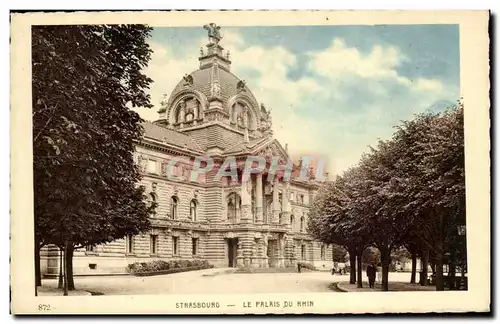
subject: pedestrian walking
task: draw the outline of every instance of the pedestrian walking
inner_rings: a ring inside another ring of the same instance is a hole
[[[369,283],[369,287],[372,288],[374,288],[375,280],[377,272],[377,271],[376,267],[374,263],[372,263],[367,267],[366,271]]]

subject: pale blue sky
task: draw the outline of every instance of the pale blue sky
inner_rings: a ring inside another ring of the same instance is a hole
[[[331,173],[338,173],[357,162],[367,146],[375,144],[378,138],[387,138],[393,133],[393,127],[399,120],[411,118],[413,114],[430,109],[441,110],[444,106],[454,103],[459,97],[459,30],[457,25],[382,25],[374,26],[240,27],[223,26],[221,31],[223,38],[220,44],[231,52],[232,70],[238,77],[245,80],[259,102],[264,102],[272,111],[275,135],[282,144],[288,143],[291,155],[316,154],[327,156]],[[185,73],[189,73],[198,67],[199,48],[207,43],[206,31],[201,27],[157,28],[153,31],[150,42],[155,53],[147,72],[155,82],[151,90],[153,104],[157,105],[162,93],[169,95],[175,85]],[[157,118],[156,109],[140,112],[145,119],[153,120]]]

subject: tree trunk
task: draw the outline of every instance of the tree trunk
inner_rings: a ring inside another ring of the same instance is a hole
[[[362,288],[362,270],[363,272],[362,265],[362,253],[356,257],[357,259],[357,288]]]
[[[436,291],[443,291],[444,289],[443,265],[443,241],[439,238],[436,243],[435,264],[435,269],[436,287]]]
[[[74,280],[73,271],[73,261],[74,247],[71,243],[67,246],[67,250],[65,254],[66,260],[65,265],[66,263],[67,282],[68,290],[75,290]]]
[[[381,290],[384,291],[388,291],[388,281],[389,269],[391,261],[390,253],[390,249],[386,248],[383,248],[379,249],[381,257],[382,269],[382,281]]]
[[[65,243],[64,246],[64,255],[63,259],[64,263],[63,267],[64,273],[64,290],[63,294],[64,296],[68,296],[68,287],[67,272],[66,259],[67,247],[67,243]]]
[[[60,246],[59,248],[59,270],[58,283],[58,287],[59,289],[63,289],[64,284],[63,275],[63,250]]]
[[[427,286],[428,276],[429,256],[429,250],[427,249],[425,249],[422,254],[423,256],[421,261],[422,265],[421,273],[420,284],[423,286]]]
[[[350,279],[349,283],[351,284],[355,284],[356,282],[356,257],[354,253],[353,252],[349,252],[350,268]]]
[[[34,251],[35,271],[35,286],[37,287],[42,285],[41,280],[41,275],[40,256],[40,248],[41,250],[40,244],[37,239],[36,241],[35,239]]]
[[[455,290],[456,288],[456,260],[456,250],[454,249],[453,248],[450,254],[449,271],[448,270],[449,282],[449,290]]]
[[[439,222],[437,239],[435,245],[435,249],[434,260],[435,268],[433,271],[435,275],[436,283],[436,291],[444,291],[443,263],[444,251],[444,237],[443,233],[444,229],[443,218],[443,212],[441,211],[438,215]]]
[[[411,284],[415,284],[416,283],[416,279],[417,259],[417,254],[416,252],[412,252],[411,255],[412,261],[411,277],[410,282]]]

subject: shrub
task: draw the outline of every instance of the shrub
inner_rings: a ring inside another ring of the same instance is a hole
[[[299,263],[296,265],[300,265],[302,269],[303,268],[311,270],[317,270],[316,267],[309,263],[305,262],[298,262]]]
[[[181,272],[186,271],[213,268],[213,265],[210,265],[207,260],[174,260],[170,261],[160,260],[156,260],[148,262],[137,262],[128,265],[127,270],[130,273],[135,275],[164,274]]]

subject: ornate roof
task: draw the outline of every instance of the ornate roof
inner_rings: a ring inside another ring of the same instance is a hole
[[[206,68],[195,70],[188,75],[192,77],[193,84],[190,86],[186,85],[186,81],[184,79],[178,82],[171,95],[170,96],[171,99],[177,97],[177,95],[187,90],[199,91],[208,99],[211,95],[211,83],[213,71],[210,67],[204,67]],[[221,91],[220,97],[221,97],[225,112],[228,110],[228,103],[229,99],[235,96],[239,93],[237,89],[237,85],[241,80],[232,73],[220,67],[219,68],[219,80]],[[251,91],[245,86],[244,94],[257,105],[257,101]]]
[[[253,151],[254,148],[258,145],[271,140],[273,140],[269,138],[257,138],[252,140],[248,143],[242,142],[238,143],[231,147],[227,149],[223,152],[223,155],[235,155],[247,153]]]
[[[264,106],[258,102],[245,82],[230,72],[231,61],[229,59],[229,53],[224,51],[224,48],[218,44],[221,39],[220,28],[214,24],[210,24],[203,27],[208,30],[209,42],[206,46],[206,50],[201,49],[201,53],[199,58],[200,68],[186,75],[178,83],[168,98],[165,96],[161,103],[161,107],[158,112],[161,118],[156,123],[181,131],[192,127],[215,122],[226,124],[236,131],[247,134],[246,138],[262,137],[272,133],[270,112]]]
[[[147,139],[152,139],[156,141],[160,141],[165,144],[169,144],[183,149],[188,149],[193,151],[202,152],[202,150],[198,144],[189,136],[180,132],[156,125],[147,121],[141,124],[144,128],[144,133],[143,137]]]

